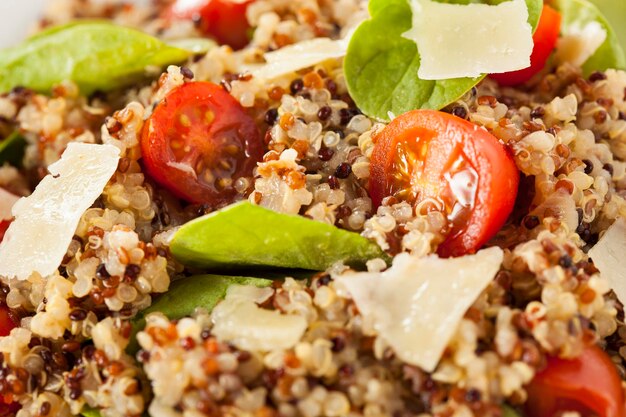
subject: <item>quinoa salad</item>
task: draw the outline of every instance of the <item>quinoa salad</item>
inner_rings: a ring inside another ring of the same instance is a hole
[[[28,40],[0,52],[0,416],[35,417],[380,417],[626,417],[626,330],[623,303],[626,297],[626,107],[626,57],[615,32],[597,7],[587,0],[503,0],[499,1],[371,0],[50,0]]]

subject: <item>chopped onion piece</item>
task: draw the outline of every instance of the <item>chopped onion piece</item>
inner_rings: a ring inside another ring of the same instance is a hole
[[[626,256],[626,219],[619,217],[607,230],[600,240],[588,253],[594,264],[598,269],[602,277],[608,280],[611,287],[619,299],[622,303],[626,302],[626,269],[622,263],[624,261],[622,257]]]
[[[470,4],[466,5],[441,3],[429,0],[411,0],[413,27],[403,36],[417,43],[420,59],[419,78],[425,80],[438,80],[465,77],[478,77],[482,74],[502,73],[530,67],[530,56],[533,49],[532,29],[528,21],[528,10],[524,0],[513,0],[504,2],[494,6],[485,4]]]
[[[457,258],[442,259],[435,256],[418,258],[405,253],[396,256],[391,268],[381,273],[354,273],[336,277],[336,281],[349,292],[365,320],[394,351],[398,358],[431,373],[436,367],[464,314],[495,276],[502,262],[503,252],[500,248],[494,247],[480,251],[476,254]]]
[[[567,28],[566,34],[560,38],[557,44],[556,58],[559,63],[563,63],[567,62],[577,66],[582,66],[597,50],[606,41],[607,33],[598,21],[593,21],[588,23],[582,28],[578,25],[573,25]]]
[[[5,220],[10,220],[13,216],[11,211],[14,204],[21,198],[1,188],[0,189],[0,221]]]
[[[0,247],[0,276],[11,278],[26,279],[34,272],[47,276],[54,273],[62,261],[82,215],[101,194],[105,186],[117,168],[119,157],[119,150],[116,146],[79,143],[70,143],[59,161],[49,166],[49,174],[39,184],[31,196],[19,200],[13,207],[14,220],[8,229]]]
[[[264,298],[270,289],[243,288],[234,285],[229,288],[225,299],[213,309],[211,317],[213,324],[212,333],[222,342],[230,343],[242,350],[253,350],[268,351],[276,349],[288,349],[293,347],[299,342],[307,327],[307,321],[303,316],[282,314],[281,311],[262,309],[253,300],[258,297]]]

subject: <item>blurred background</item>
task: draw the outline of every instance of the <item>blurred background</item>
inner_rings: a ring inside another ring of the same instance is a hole
[[[0,47],[8,46],[16,43],[25,37],[43,5],[48,0],[0,0]],[[620,38],[622,44],[626,49],[626,0],[592,0],[601,8]],[[132,1],[141,1],[139,0],[129,0]]]

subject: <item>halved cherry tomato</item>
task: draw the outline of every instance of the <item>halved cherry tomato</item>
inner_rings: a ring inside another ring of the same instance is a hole
[[[241,49],[249,43],[249,33],[250,27],[246,15],[247,6],[255,0],[177,0],[166,12],[166,18],[171,19],[192,19],[198,22],[200,30],[205,34],[215,39],[221,44],[225,44],[230,46],[235,49]]]
[[[519,179],[519,172],[512,158],[494,136],[470,122],[443,112],[428,110],[414,110],[397,117],[377,136],[371,160],[369,191],[374,204],[377,208],[385,197],[390,196],[415,204],[429,199],[447,214],[451,227],[450,233],[438,250],[440,257],[458,256],[476,251],[502,227],[514,205]]]
[[[621,385],[621,380],[613,363],[606,353],[596,346],[592,346],[585,349],[580,357],[572,360],[568,360],[552,357],[548,359],[547,367],[536,375],[527,387],[528,397],[526,408],[529,416],[538,417],[553,417],[560,416],[563,411],[578,411],[584,417],[594,416],[605,417],[626,417],[624,394]]]
[[[7,230],[11,222],[10,220],[1,220],[0,223],[0,241],[1,243]]]
[[[511,72],[499,74],[491,74],[489,77],[495,80],[501,85],[506,86],[512,86],[521,84],[529,80],[543,69],[549,57],[556,45],[560,31],[562,17],[560,13],[548,5],[544,5],[538,26],[533,36],[534,46],[530,59],[531,65],[527,68]]]
[[[242,177],[251,177],[256,163],[262,159],[264,148],[255,122],[235,99],[218,85],[206,82],[191,82],[178,87],[159,104],[143,128],[141,146],[145,169],[154,180],[184,200],[195,203],[204,203],[214,208],[228,204],[242,197],[234,188],[235,181]]]

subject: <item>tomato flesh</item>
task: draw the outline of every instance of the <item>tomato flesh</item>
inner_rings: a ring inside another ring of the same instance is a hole
[[[495,80],[501,85],[506,86],[513,86],[521,84],[528,81],[535,75],[539,73],[544,68],[549,57],[556,45],[560,31],[562,17],[560,13],[548,5],[544,5],[542,11],[538,26],[533,36],[534,47],[530,58],[531,64],[528,68],[501,74],[491,74],[489,77]]]
[[[547,367],[536,375],[527,388],[528,398],[526,407],[529,416],[540,417],[555,417],[566,411],[578,411],[584,417],[598,416],[603,417],[626,417],[624,394],[621,385],[621,380],[613,363],[608,355],[598,347],[593,346],[585,349],[580,357],[570,360],[553,357],[548,359]]]
[[[166,11],[166,18],[171,19],[181,19],[185,20],[190,19],[197,21],[200,29],[204,34],[215,39],[221,44],[225,44],[230,46],[235,49],[240,49],[246,46],[249,42],[249,36],[250,26],[247,21],[246,12],[247,8],[254,0],[241,1],[225,0],[178,0]]]
[[[462,255],[475,252],[500,229],[513,209],[519,180],[519,173],[512,158],[493,135],[469,122],[446,113],[430,110],[416,110],[404,114],[393,120],[377,137],[371,161],[369,191],[375,207],[381,206],[383,198],[390,196],[415,204],[429,200],[436,209],[446,213],[450,226],[450,233],[438,250],[439,255],[445,257]]]
[[[148,174],[157,182],[182,199],[194,203],[202,203],[214,208],[228,204],[244,196],[235,189],[235,181],[242,177],[251,177],[256,163],[262,159],[264,148],[256,124],[239,103],[219,86],[206,82],[194,82],[182,85],[169,94],[156,108],[143,128],[141,142],[143,163]]]

